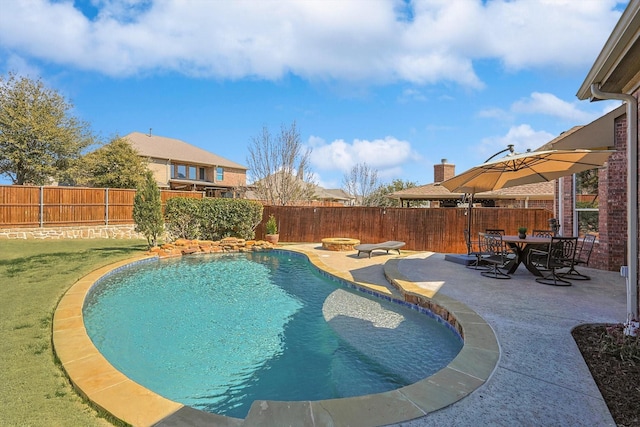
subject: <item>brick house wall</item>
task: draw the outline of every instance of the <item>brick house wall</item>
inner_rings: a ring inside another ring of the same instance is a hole
[[[598,189],[601,202],[601,211],[599,220],[600,238],[599,237],[601,247],[597,259],[602,265],[602,269],[614,271],[627,264],[625,257],[626,253],[627,231],[627,177],[628,173],[627,166],[627,149],[626,144],[627,134],[626,130],[627,122],[626,114],[614,121],[614,145],[616,152],[611,155],[607,164],[607,168],[601,172],[599,177],[603,182],[603,187]]]
[[[610,156],[605,168],[599,171],[598,197],[600,201],[599,208],[599,229],[598,238],[592,253],[589,266],[598,269],[613,271],[618,271],[622,265],[626,265],[627,219],[626,215],[627,203],[627,179],[626,114],[617,118],[614,123],[614,147],[616,151]],[[568,236],[573,234],[574,220],[574,182],[573,177],[566,177],[558,181],[558,187],[561,191],[561,196],[556,195],[556,202],[561,201],[563,208],[563,214],[560,231],[562,235]]]
[[[224,179],[221,181],[216,180],[215,183],[220,184],[231,187],[242,187],[246,186],[246,171],[239,169],[235,169],[224,167]]]

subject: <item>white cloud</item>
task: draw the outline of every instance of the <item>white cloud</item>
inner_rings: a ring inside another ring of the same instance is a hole
[[[489,156],[501,150],[505,149],[508,145],[512,144],[517,153],[524,153],[529,149],[533,150],[543,145],[554,138],[555,136],[545,131],[537,131],[527,124],[522,124],[510,128],[506,135],[497,137],[484,138],[479,149],[480,155]]]
[[[390,137],[370,141],[357,139],[349,143],[343,140],[338,140],[328,143],[317,137],[310,137],[308,144],[312,149],[310,161],[313,167],[325,171],[339,171],[346,174],[356,164],[365,163],[370,167],[377,170],[381,179],[391,178],[399,176],[403,164],[416,160],[420,157],[413,151],[409,142],[400,140]]]
[[[500,59],[509,69],[520,69],[532,66],[547,68],[549,72],[555,72],[565,67],[576,67],[590,63],[604,44],[620,16],[620,12],[616,11],[617,0],[582,1],[566,0],[525,1],[489,1],[484,11],[484,28],[483,35],[473,47],[477,48],[482,56],[492,56]]]
[[[592,113],[580,110],[577,103],[571,103],[564,101],[552,94],[548,93],[533,92],[529,98],[518,101],[513,104],[511,108],[513,112],[517,113],[532,114],[540,114],[558,117],[562,119],[583,124],[588,123],[597,118],[597,114]]]
[[[398,102],[403,103],[407,103],[412,101],[423,102],[427,100],[427,98],[421,91],[414,89],[404,89],[401,94],[398,98]]]
[[[620,15],[615,0],[582,1],[564,0],[517,1],[497,0],[484,3],[477,0],[415,0],[410,3],[411,13],[399,13],[397,0],[353,0],[332,2],[329,8],[325,2],[286,0],[262,2],[251,0],[220,1],[144,0],[95,0],[89,17],[73,6],[78,2],[51,0],[3,1],[0,17],[0,49],[9,54],[121,76],[165,70],[191,75],[228,79],[250,77],[277,79],[289,73],[313,80],[361,81],[375,83],[402,81],[423,85],[446,81],[474,88],[484,87],[474,68],[474,60],[497,59],[509,68],[548,67],[551,71],[588,66],[603,44]]]

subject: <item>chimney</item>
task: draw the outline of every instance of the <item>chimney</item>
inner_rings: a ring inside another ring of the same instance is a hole
[[[434,164],[434,182],[439,183],[444,181],[455,176],[455,165],[447,163],[447,159],[441,159],[441,164]]]

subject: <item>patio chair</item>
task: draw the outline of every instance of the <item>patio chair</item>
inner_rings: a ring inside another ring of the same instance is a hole
[[[539,229],[535,229],[531,233],[532,237],[543,237],[550,238],[556,235],[553,230]],[[539,270],[545,270],[543,259],[536,259],[531,257],[529,258]],[[542,244],[538,245],[531,245],[531,249],[535,249],[541,251],[546,251],[547,247],[547,244]]]
[[[386,242],[374,244],[361,244],[354,247],[358,252],[357,256],[359,257],[361,253],[367,253],[370,259],[371,253],[375,250],[385,250],[388,255],[390,250],[396,250],[399,256],[400,254],[400,248],[405,246],[405,242],[397,241],[386,241]]]
[[[480,275],[497,279],[510,279],[511,277],[507,274],[501,271],[500,268],[505,268],[512,258],[507,255],[511,253],[502,240],[502,236],[499,234],[479,233],[479,238],[481,246],[480,251],[490,254],[482,259],[486,263],[491,267],[489,271],[482,271]]]
[[[476,261],[466,266],[468,268],[472,268],[476,270],[484,270],[489,269],[488,265],[482,261],[484,258],[490,255],[489,253],[480,250],[481,244],[479,238],[475,245],[472,241],[468,230],[464,229],[464,237],[468,252],[466,253],[470,256],[476,256]]]
[[[536,263],[540,263],[548,272],[545,276],[536,278],[536,281],[543,284],[558,286],[570,286],[571,282],[563,279],[561,275],[557,270],[573,267],[576,254],[577,244],[577,237],[557,237],[553,236],[545,252],[537,249],[533,249],[529,252],[530,260],[535,260]]]
[[[487,234],[498,234],[504,236],[505,234],[505,230],[503,229],[486,229],[485,232]]]
[[[590,258],[595,242],[596,236],[593,234],[589,233],[584,236],[581,244],[577,250],[577,253],[573,265],[570,266],[568,271],[558,274],[562,277],[572,280],[590,280],[590,276],[588,276],[579,272],[575,269],[575,265],[581,265],[588,266]]]
[[[552,230],[548,230],[534,229],[531,235],[534,237],[548,237],[550,238],[555,236],[555,234]]]

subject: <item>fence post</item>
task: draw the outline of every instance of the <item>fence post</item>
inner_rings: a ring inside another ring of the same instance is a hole
[[[108,225],[109,221],[109,215],[108,211],[109,207],[109,188],[105,188],[105,225],[109,226]]]
[[[43,229],[44,220],[43,215],[44,217],[44,211],[43,207],[44,199],[44,187],[40,185],[39,192],[39,227]]]

